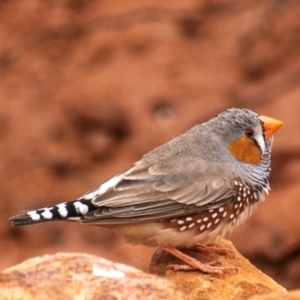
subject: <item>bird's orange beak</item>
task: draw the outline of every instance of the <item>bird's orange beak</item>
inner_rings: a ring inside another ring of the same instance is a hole
[[[268,117],[264,116],[260,116],[259,119],[262,121],[265,135],[266,140],[267,139],[281,127],[284,123],[281,121]]]

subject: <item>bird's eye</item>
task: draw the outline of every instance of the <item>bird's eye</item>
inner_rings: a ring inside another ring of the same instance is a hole
[[[254,130],[252,129],[246,129],[245,132],[245,136],[248,138],[252,138],[254,135]]]

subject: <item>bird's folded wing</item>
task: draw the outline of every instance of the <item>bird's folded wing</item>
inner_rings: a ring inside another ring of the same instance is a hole
[[[156,220],[183,215],[187,213],[197,213],[207,209],[218,207],[231,199],[233,195],[232,185],[234,177],[231,180],[223,166],[221,167],[217,164],[207,166],[203,163],[183,164],[181,169],[176,166],[171,165],[167,166],[153,165],[150,166],[141,161],[132,168],[122,174],[118,175],[85,195],[83,198],[92,198],[92,203],[98,208],[84,216],[82,222],[109,223],[121,223],[152,220]]]

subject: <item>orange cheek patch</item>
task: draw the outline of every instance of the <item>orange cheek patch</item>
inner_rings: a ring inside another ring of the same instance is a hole
[[[254,141],[248,138],[244,137],[242,137],[229,145],[228,148],[231,154],[237,159],[245,163],[255,164],[259,164],[261,160],[261,152],[260,148],[256,145]]]

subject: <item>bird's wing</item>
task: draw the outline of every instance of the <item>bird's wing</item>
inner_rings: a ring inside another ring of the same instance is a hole
[[[184,158],[185,162],[174,160],[170,164],[160,163],[155,164],[143,160],[139,161],[134,167],[123,173],[114,177],[110,180],[86,194],[82,199],[91,199],[93,204],[97,208],[84,216],[82,222],[103,223],[121,223],[152,220],[156,220],[183,215],[187,213],[197,213],[207,209],[218,207],[231,199],[233,195],[233,191],[232,186],[234,177],[230,178],[230,172],[218,163],[208,164],[204,161],[198,160],[197,162]]]

